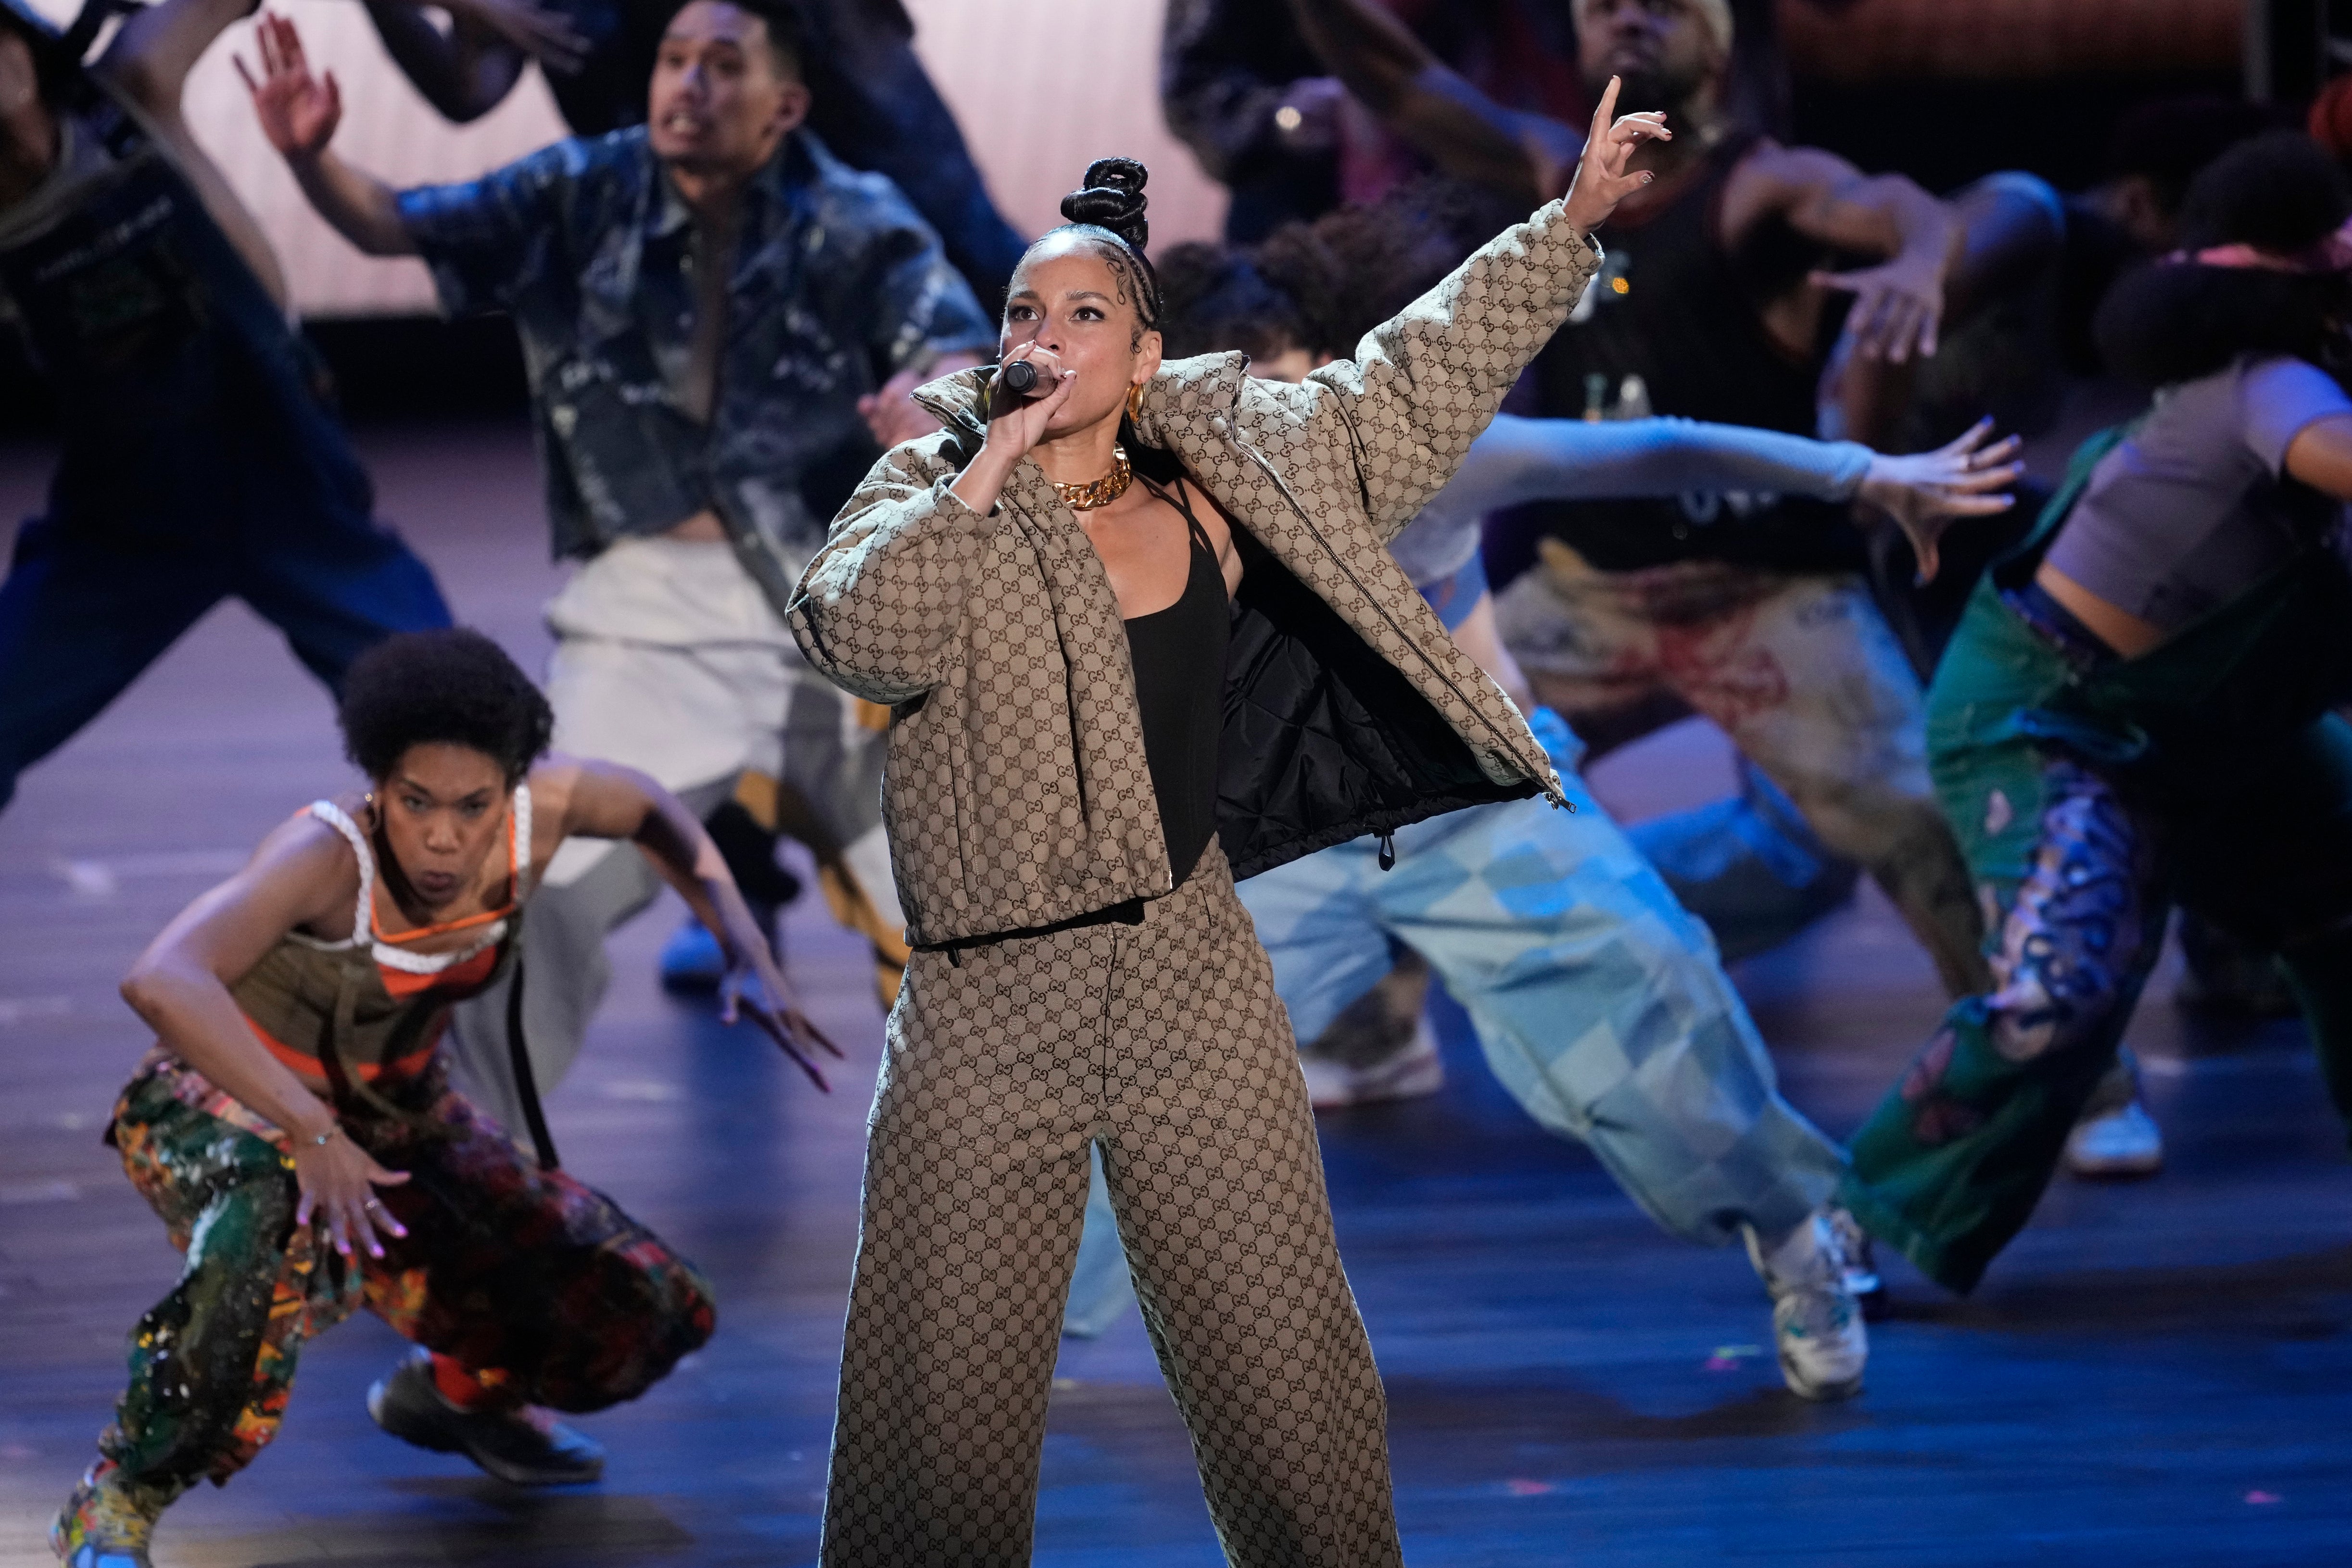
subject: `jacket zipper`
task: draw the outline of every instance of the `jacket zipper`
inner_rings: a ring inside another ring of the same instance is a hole
[[[1227,427],[1219,433],[1250,459],[1273,481],[1316,541],[1357,590],[1422,661],[1499,742],[1504,755],[1510,756],[1516,752],[1515,743],[1466,695],[1422,645],[1388,613],[1380,596],[1369,591],[1342,555],[1333,548],[1281,475],[1265,458],[1234,431],[1229,417],[1220,416],[1219,422]],[[1575,806],[1559,787],[1539,783],[1543,794],[1556,805],[1573,813]],[[1547,758],[1546,777],[1557,775]]]

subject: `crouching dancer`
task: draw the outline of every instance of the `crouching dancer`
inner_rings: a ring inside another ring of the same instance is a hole
[[[368,794],[314,804],[268,835],[246,869],[191,904],[142,955],[122,989],[160,1037],[117,1102],[109,1138],[187,1259],[181,1279],[133,1331],[130,1387],[51,1540],[70,1568],[147,1568],[149,1538],[163,1510],[201,1479],[223,1485],[277,1434],[302,1343],[364,1305],[418,1346],[369,1396],[378,1424],[418,1447],[464,1453],[494,1476],[521,1485],[595,1479],[602,1453],[542,1411],[591,1412],[639,1395],[712,1332],[714,1307],[704,1279],[609,1200],[562,1172],[534,1165],[501,1129],[448,1088],[439,1037],[450,1005],[512,968],[526,898],[538,870],[570,836],[633,840],[721,937],[743,1008],[804,1067],[822,1037],[794,1008],[753,921],[703,829],[679,802],[639,773],[598,763],[541,760],[552,723],[546,701],[499,647],[475,632],[403,634],[359,658],[347,675],[340,715],[348,753],[371,781]]]
[[[1308,1100],[1268,966],[1233,881],[1318,847],[1484,801],[1560,793],[1549,759],[1507,700],[1454,644],[1382,546],[1444,482],[1599,265],[1590,232],[1638,181],[1623,165],[1656,118],[1609,122],[1610,93],[1571,193],[1500,237],[1343,361],[1293,386],[1247,379],[1236,355],[1161,363],[1160,288],[1145,258],[1141,166],[1105,159],[1013,274],[1002,339],[1008,367],[932,383],[922,396],[946,429],[895,449],[868,477],[802,580],[789,619],[814,665],[859,695],[894,706],[884,785],[895,875],[914,951],[890,1025],[872,1125],[821,1555],[826,1566],[1028,1562],[1050,1373],[1088,1184],[1089,1147],[1098,1147],[1150,1334],[1195,1447],[1211,1515],[1233,1564],[1397,1564],[1381,1382],[1337,1252]]]

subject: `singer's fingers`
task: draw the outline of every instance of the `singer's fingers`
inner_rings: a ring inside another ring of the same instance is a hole
[[[1588,140],[1601,140],[1614,120],[1614,110],[1620,89],[1620,79],[1612,74],[1596,108]]]

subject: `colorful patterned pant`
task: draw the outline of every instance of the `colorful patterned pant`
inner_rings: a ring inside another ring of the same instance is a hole
[[[1030,1561],[1039,1459],[1064,1303],[1087,1189],[1090,1145],[1098,1145],[1152,1342],[1193,1442],[1211,1514],[1229,1561],[1240,1568],[1379,1568],[1402,1563],[1391,1507],[1383,1393],[1335,1244],[1312,1111],[1266,960],[1213,842],[1185,885],[1142,908],[1142,919],[913,957],[890,1026],[869,1138],[859,1250],[850,1305],[821,1559],[827,1568],[1017,1568]]]
[[[1949,994],[1964,995],[1983,986],[1982,927],[1964,861],[1937,804],[1927,769],[1921,689],[1906,658],[1860,577],[1777,572],[1700,559],[1631,572],[1601,572],[1557,541],[1545,541],[1541,566],[1522,575],[1496,598],[1499,631],[1542,700],[1600,752],[1695,711],[1716,722],[1792,802],[1827,849],[1866,868],[1885,889],[1936,963]]]
[[[385,1258],[343,1259],[317,1224],[298,1228],[292,1162],[264,1123],[184,1065],[158,1051],[130,1083],[116,1106],[111,1131],[131,1177],[187,1257],[181,1280],[133,1331],[130,1385],[100,1448],[159,1504],[204,1479],[222,1485],[277,1435],[302,1343],[365,1305],[402,1334],[529,1403],[585,1413],[637,1396],[709,1336],[715,1321],[709,1289],[699,1274],[604,1197],[562,1172],[542,1172],[433,1071],[400,1099],[414,1123],[346,1114],[345,1131],[383,1165],[410,1173],[409,1183],[379,1190],[384,1207],[410,1231],[405,1239],[384,1237]]]
[[[2117,722],[2118,711],[2154,717],[2231,662],[2189,635],[2106,676],[2110,712],[2084,718],[2078,683],[2042,633],[1982,588],[1937,678],[1929,710],[1937,782],[1997,924],[1988,944],[1995,984],[1952,1005],[1941,1029],[1854,1137],[1847,1202],[1865,1225],[1949,1289],[1968,1290],[2030,1216],[2057,1164],[2069,1130],[2111,1065],[2142,986],[2158,957],[2168,908],[2177,901],[2236,936],[2278,952],[2305,1015],[2336,1105],[2352,1121],[2352,728],[2336,717],[2186,742]],[[2222,721],[2239,706],[2221,697],[2188,705]]]

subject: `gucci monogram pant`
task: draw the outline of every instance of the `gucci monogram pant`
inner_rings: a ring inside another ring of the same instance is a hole
[[[1141,907],[1140,923],[1106,923],[913,958],[887,1032],[887,1057],[871,1121],[862,1222],[826,1500],[822,1560],[826,1568],[1015,1568],[1028,1563],[1049,1385],[1089,1178],[1089,1145],[1098,1145],[1150,1335],[1192,1438],[1212,1516],[1231,1564],[1371,1568],[1400,1563],[1386,1447],[1384,1395],[1336,1247],[1313,1122],[1291,1032],[1221,850],[1213,844],[1184,887]]]

